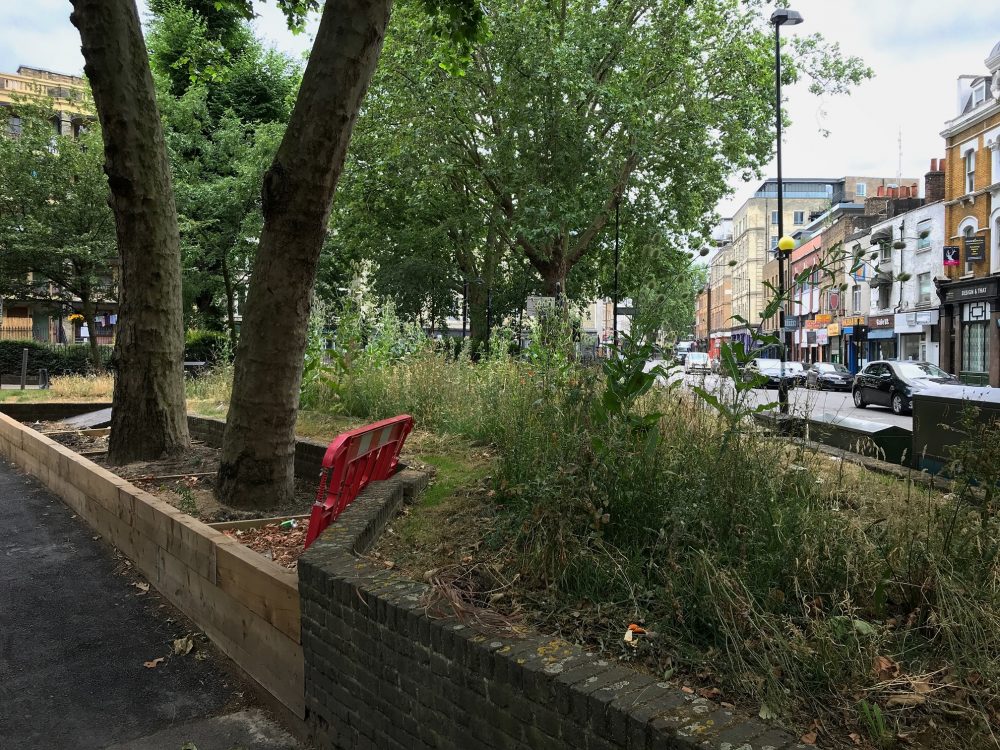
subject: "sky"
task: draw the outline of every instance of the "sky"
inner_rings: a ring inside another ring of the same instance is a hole
[[[816,97],[807,91],[805,82],[784,90],[792,126],[785,131],[782,166],[786,177],[901,176],[923,177],[931,159],[944,156],[944,141],[939,135],[946,122],[957,115],[956,80],[960,74],[986,74],[984,59],[1000,38],[1000,3],[993,0],[793,0],[792,6],[804,16],[804,24],[782,30],[789,35],[819,33],[840,44],[844,53],[861,57],[875,72],[875,77],[856,88],[849,96]],[[79,73],[83,66],[76,29],[69,23],[69,0],[0,0],[0,70],[13,72],[20,63],[66,73]],[[296,57],[309,49],[316,18],[305,33],[293,37],[273,3],[258,3],[257,31],[276,47]],[[721,216],[728,216],[754,192],[757,182],[729,181],[735,193],[717,208]],[[773,163],[763,176],[774,176]]]

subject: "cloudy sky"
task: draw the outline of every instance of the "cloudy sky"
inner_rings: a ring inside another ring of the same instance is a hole
[[[875,72],[875,78],[845,97],[816,98],[800,86],[787,91],[787,106],[795,124],[786,132],[784,152],[785,176],[835,177],[844,175],[895,176],[900,169],[903,176],[923,176],[931,158],[943,156],[943,142],[939,135],[945,122],[956,115],[956,79],[959,74],[984,74],[984,59],[1000,37],[1000,2],[985,0],[793,0],[793,6],[805,17],[805,23],[787,31],[791,33],[820,33],[840,43],[844,53],[861,56]],[[0,0],[0,70],[13,71],[21,64],[76,74],[82,70],[78,33],[68,20],[70,0]],[[280,49],[297,56],[311,45],[310,32],[295,37],[285,30],[283,19],[273,4],[258,3],[258,31]],[[734,195],[718,208],[726,216],[753,192],[755,185],[733,180]]]

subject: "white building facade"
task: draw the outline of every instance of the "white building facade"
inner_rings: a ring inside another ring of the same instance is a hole
[[[872,226],[865,245],[868,297],[868,327],[865,360],[892,359],[927,361],[937,365],[939,360],[939,301],[934,281],[944,278],[943,254],[946,232],[944,202],[938,201],[914,209]]]

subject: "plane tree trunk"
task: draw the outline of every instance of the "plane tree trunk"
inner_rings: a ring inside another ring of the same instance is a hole
[[[331,205],[357,114],[378,60],[391,8],[391,0],[327,0],[290,123],[265,179],[262,192],[263,229],[254,263],[237,350],[232,397],[226,426],[217,486],[222,499],[231,506],[261,508],[288,503],[294,498],[294,463],[295,426],[313,287]]]
[[[102,129],[105,152],[105,171],[108,177],[121,263],[118,331],[112,360],[115,378],[108,457],[111,464],[150,459],[185,449],[189,445],[183,376],[183,331],[180,242],[168,160],[145,46],[135,0],[73,0],[71,20],[80,32],[85,66]]]

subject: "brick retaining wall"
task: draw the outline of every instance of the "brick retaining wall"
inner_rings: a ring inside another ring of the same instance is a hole
[[[328,444],[304,439],[298,438],[296,444],[294,464],[295,475],[301,478],[318,480],[322,463]],[[192,438],[199,440],[213,447],[221,447],[223,439],[225,424],[224,420],[192,415],[188,414],[189,431]]]
[[[397,573],[372,566],[358,558],[374,541],[398,511],[409,491],[404,474],[368,488],[310,549],[299,562],[302,640],[304,653],[306,721],[315,742],[323,749],[442,750],[541,748],[556,750],[776,750],[807,749],[788,734],[749,720],[653,678],[616,665],[557,639],[535,636],[515,638],[449,616],[429,616],[425,609],[429,585],[407,580]]]

